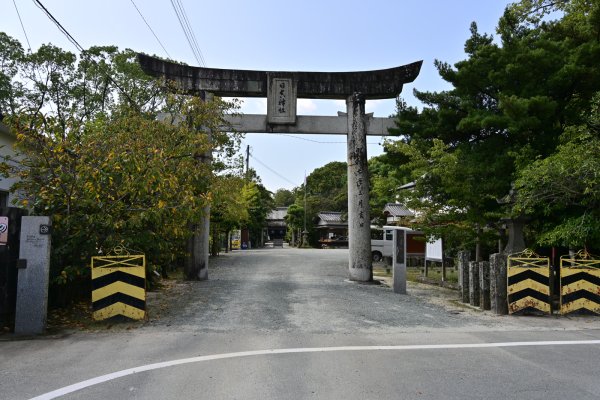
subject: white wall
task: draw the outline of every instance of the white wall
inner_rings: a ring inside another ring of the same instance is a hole
[[[13,145],[15,141],[15,137],[9,133],[8,129],[5,124],[0,123],[0,161],[4,161],[3,157],[7,155],[15,156],[15,152],[13,148]],[[0,191],[9,191],[11,186],[17,181],[17,179],[11,178],[4,178],[0,177]],[[16,194],[9,194],[8,205],[13,207],[12,202]]]

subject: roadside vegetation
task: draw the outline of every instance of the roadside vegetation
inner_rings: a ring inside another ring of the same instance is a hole
[[[4,121],[17,136],[15,157],[0,160],[0,172],[4,177],[15,176],[21,179],[13,188],[17,196],[16,206],[27,208],[34,215],[51,215],[53,223],[53,242],[51,258],[51,303],[66,304],[80,294],[89,295],[90,260],[92,256],[106,254],[118,246],[144,253],[147,258],[149,285],[157,274],[164,275],[184,262],[191,225],[198,221],[206,204],[212,204],[213,240],[216,244],[229,230],[242,226],[255,227],[263,222],[269,205],[257,209],[254,204],[264,204],[256,197],[265,196],[266,191],[257,178],[244,177],[242,160],[236,157],[242,135],[229,132],[222,116],[237,111],[238,103],[217,99],[209,102],[181,94],[171,83],[158,81],[145,75],[140,69],[135,52],[114,47],[93,47],[77,55],[51,45],[44,45],[34,52],[25,52],[18,41],[0,32],[0,110]],[[211,163],[207,163],[207,154],[212,154]],[[211,138],[201,132],[211,131]]]
[[[239,104],[216,99],[210,103],[181,94],[167,82],[157,81],[142,74],[134,52],[109,46],[93,47],[78,55],[47,44],[32,52],[25,52],[19,42],[0,32],[0,110],[5,122],[17,136],[18,157],[0,160],[0,174],[18,176],[18,204],[36,215],[52,215],[54,228],[51,268],[52,293],[56,302],[66,302],[80,291],[88,291],[90,257],[107,253],[119,245],[147,254],[149,277],[184,263],[191,225],[198,221],[206,204],[212,205],[212,253],[216,256],[227,233],[240,227],[248,229],[252,243],[259,243],[268,212],[275,206],[288,206],[288,231],[302,232],[305,222],[312,245],[318,244],[314,224],[318,211],[347,212],[347,167],[345,162],[331,162],[307,175],[306,183],[290,191],[269,192],[252,170],[243,172],[243,160],[237,157],[241,135],[228,132],[223,115],[236,112]],[[389,202],[402,202],[418,214],[410,227],[444,239],[446,256],[454,256],[458,250],[473,250],[479,260],[498,250],[498,241],[503,239],[503,218],[527,218],[526,240],[530,244],[600,252],[600,2],[588,0],[521,0],[510,5],[498,22],[496,35],[480,33],[474,21],[465,45],[466,59],[452,65],[436,59],[435,68],[452,89],[439,92],[414,91],[422,106],[413,107],[398,99],[396,138],[385,141],[385,153],[369,160],[372,218]],[[402,185],[414,182],[412,190],[401,190]],[[211,131],[211,141],[197,129]],[[207,153],[212,152],[212,163],[207,163]]]
[[[474,21],[470,28],[471,36],[465,43],[466,59],[453,65],[437,59],[435,63],[441,77],[451,85],[451,89],[439,92],[414,91],[421,107],[408,106],[401,98],[398,103],[396,138],[385,141],[385,154],[368,160],[371,179],[371,214],[375,218],[387,202],[402,202],[418,214],[411,227],[432,236],[444,238],[446,255],[452,257],[460,250],[471,250],[479,260],[498,250],[498,240],[506,240],[502,218],[523,218],[527,220],[526,242],[532,246],[558,247],[575,250],[586,249],[591,252],[600,250],[600,76],[600,3],[588,0],[523,0],[509,6],[498,22],[496,36],[479,32]],[[321,168],[329,175],[341,178],[335,193],[324,190],[320,170],[315,170],[307,179],[308,216],[313,217],[316,209],[346,212],[344,166],[335,174],[332,162]],[[294,191],[296,198],[294,211],[302,209],[302,186]],[[401,186],[412,182],[414,187],[404,191]],[[317,196],[323,190],[323,199]]]

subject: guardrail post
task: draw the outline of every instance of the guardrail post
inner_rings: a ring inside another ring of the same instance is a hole
[[[495,253],[490,256],[490,304],[492,312],[498,315],[508,315],[507,290],[507,255],[503,253]]]
[[[534,314],[538,315],[551,314],[550,284],[550,265],[548,257],[541,257],[530,250],[525,250],[519,253],[513,254],[508,257],[507,268],[507,282],[508,306],[510,314]]]
[[[469,261],[470,251],[458,251],[458,269],[459,277],[460,293],[461,301],[464,303],[469,303]]]
[[[479,273],[479,262],[470,261],[469,264],[469,283],[470,281],[469,290],[469,301],[470,305],[478,307],[480,304],[480,296]]]
[[[480,296],[480,306],[482,310],[491,310],[490,299],[490,263],[486,261],[482,261],[477,264],[479,264],[479,274]]]
[[[573,256],[563,256],[560,260],[560,269],[561,273],[560,284],[560,313],[563,315],[575,312],[590,312],[600,316],[600,258],[593,256],[585,251],[581,251]]]

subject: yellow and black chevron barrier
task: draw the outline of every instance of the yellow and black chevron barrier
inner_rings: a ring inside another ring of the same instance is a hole
[[[137,320],[146,318],[146,305],[145,254],[130,254],[121,248],[116,248],[113,255],[91,257],[93,319],[102,320],[118,315],[122,315]]]
[[[561,277],[560,281],[561,291],[561,314],[568,314],[574,312],[588,312],[600,314],[600,259],[592,256],[586,252],[580,252],[573,258],[566,256],[561,257]]]
[[[550,281],[550,265],[548,257],[541,257],[530,251],[526,250],[524,252],[512,255],[508,257],[507,276],[508,302],[509,314],[551,314]]]

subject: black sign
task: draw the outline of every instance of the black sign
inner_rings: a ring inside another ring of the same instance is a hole
[[[41,224],[39,229],[39,233],[42,235],[47,235],[51,234],[51,225]]]

